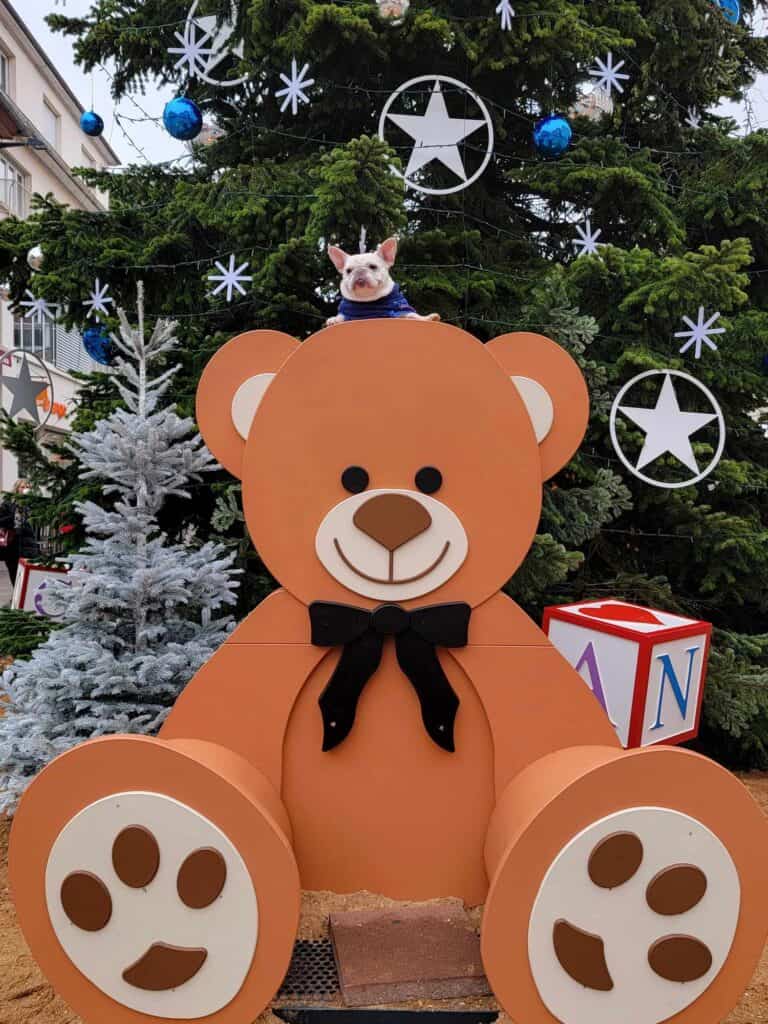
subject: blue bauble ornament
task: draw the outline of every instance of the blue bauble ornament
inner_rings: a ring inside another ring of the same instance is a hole
[[[740,19],[740,4],[739,0],[717,0],[723,16],[732,24],[737,24]]]
[[[545,117],[536,123],[533,134],[534,143],[538,152],[545,157],[557,157],[563,154],[569,147],[573,134],[572,129],[567,119],[561,115],[553,114]]]
[[[102,326],[89,326],[83,332],[82,338],[84,347],[89,356],[95,361],[103,365],[110,365],[114,357],[114,346],[109,334]]]
[[[94,111],[90,110],[83,113],[80,120],[80,126],[83,132],[89,136],[93,137],[97,137],[101,136],[104,130],[104,122],[101,116]]]
[[[203,124],[203,117],[200,109],[194,101],[186,97],[177,97],[169,102],[165,107],[163,115],[163,121],[166,129],[176,139],[188,141],[194,139],[200,134]]]

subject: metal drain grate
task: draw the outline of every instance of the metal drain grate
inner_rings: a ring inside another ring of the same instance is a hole
[[[336,964],[331,940],[326,939],[304,940],[299,939],[295,944],[290,966],[277,998],[280,999],[309,998],[322,1001],[332,1001],[340,995]]]

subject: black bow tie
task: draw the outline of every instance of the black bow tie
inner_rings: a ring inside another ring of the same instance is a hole
[[[395,604],[382,605],[373,611],[336,603],[314,602],[309,607],[313,645],[325,647],[343,646],[343,652],[332,676],[319,699],[324,725],[323,751],[328,751],[340,744],[350,732],[354,724],[357,704],[364,687],[379,666],[385,640],[389,636],[394,638],[399,665],[411,683],[420,701],[423,722],[430,737],[446,751],[454,752],[454,724],[459,701],[440,664],[435,647],[466,647],[471,607],[464,603],[441,604],[408,611]]]

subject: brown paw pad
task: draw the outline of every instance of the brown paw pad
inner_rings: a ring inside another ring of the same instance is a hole
[[[63,909],[69,920],[77,927],[85,931],[94,932],[102,930],[110,921],[113,909],[110,893],[102,881],[93,874],[81,871],[69,875],[62,883],[60,896]]]
[[[129,984],[144,991],[162,992],[177,988],[189,981],[200,971],[208,956],[207,950],[202,948],[185,948],[175,947],[162,943],[154,943],[140,959],[123,972],[123,979]]]
[[[599,991],[609,991],[613,989],[613,981],[608,970],[605,958],[604,942],[600,937],[581,930],[562,919],[556,923],[553,930],[553,940],[556,956],[564,971],[575,981],[587,988]]]
[[[112,850],[112,861],[115,872],[120,880],[129,887],[138,889],[147,887],[155,878],[160,864],[160,851],[157,841],[150,831],[140,826],[130,826],[122,831],[115,839]]]
[[[596,886],[605,889],[617,888],[627,882],[636,874],[642,862],[644,853],[642,841],[634,833],[624,832],[609,836],[595,847],[589,859],[588,868],[589,877]]]
[[[648,954],[648,961],[651,968],[658,976],[668,981],[682,983],[695,981],[707,974],[712,966],[713,959],[709,948],[702,942],[689,936],[671,936],[660,940],[651,947]]]
[[[649,884],[646,893],[646,899],[649,906],[655,913],[666,916],[677,915],[688,912],[700,903],[706,893],[708,885],[706,875],[697,867],[690,865],[678,865],[667,869],[656,875]]]
[[[219,897],[225,886],[227,874],[226,864],[223,857],[216,849],[199,849],[186,858],[178,874],[177,883],[178,894],[183,903],[192,909],[202,909],[208,907]]]

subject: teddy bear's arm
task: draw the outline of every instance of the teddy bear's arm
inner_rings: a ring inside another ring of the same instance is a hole
[[[498,594],[473,611],[469,646],[440,653],[442,657],[454,659],[467,675],[483,703],[494,740],[498,791],[519,771],[541,756],[566,747],[585,745],[619,747],[618,738],[604,711],[583,680],[551,644],[546,636],[514,602],[503,594]]]
[[[263,601],[195,675],[178,699],[160,733],[161,740],[198,739],[216,743],[236,752],[257,766],[280,791],[283,741],[287,722],[296,698],[308,677],[329,652],[311,644],[307,608],[284,590],[278,590]]]

